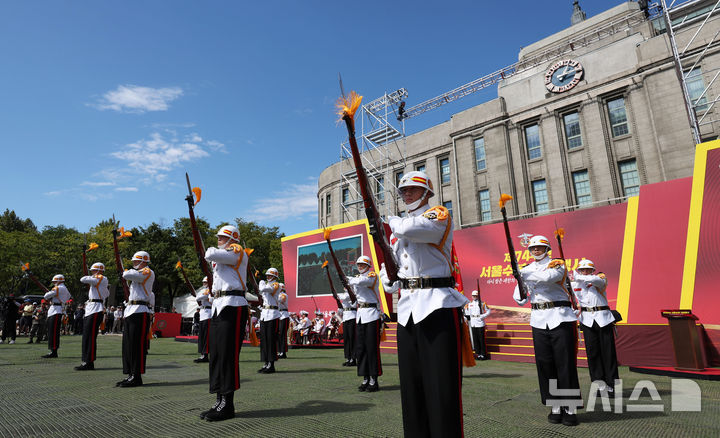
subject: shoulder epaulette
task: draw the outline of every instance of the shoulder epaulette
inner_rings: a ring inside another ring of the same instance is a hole
[[[554,259],[549,262],[548,267],[552,268],[556,268],[561,266],[563,267],[565,266],[565,262],[561,259]]]
[[[142,269],[141,272],[143,275],[147,275],[146,276],[151,274],[151,272],[150,268],[146,267]]]
[[[230,244],[227,249],[228,251],[232,250],[235,254],[242,252],[243,250],[242,246],[238,244],[234,243],[232,244]]]
[[[445,220],[449,217],[449,213],[448,209],[442,206],[436,206],[424,212],[423,217],[433,220]]]
[[[376,277],[377,274],[373,271],[372,271],[368,273],[368,277]]]

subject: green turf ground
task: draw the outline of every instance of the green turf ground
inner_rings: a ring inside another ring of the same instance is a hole
[[[353,369],[341,367],[342,350],[289,350],[289,359],[278,362],[276,375],[256,374],[260,366],[258,349],[245,346],[241,354],[241,390],[235,394],[236,419],[218,423],[208,423],[197,418],[200,411],[209,408],[215,398],[208,393],[207,364],[193,364],[197,345],[162,339],[152,341],[143,388],[116,388],[114,383],[122,378],[120,336],[100,336],[96,371],[80,372],[72,370],[80,361],[80,336],[63,336],[58,359],[39,359],[46,351],[46,345],[26,344],[27,338],[19,337],[16,345],[0,344],[0,437],[46,437],[180,436],[315,437],[402,437],[401,408],[396,355],[383,354],[384,375],[380,379],[381,391],[377,393],[359,393],[356,388],[360,382]],[[636,382],[645,379],[653,382],[662,398],[663,412],[602,413],[599,402],[594,412],[579,411],[580,426],[572,427],[548,424],[546,418],[549,409],[540,405],[534,365],[485,360],[464,373],[463,398],[466,436],[557,437],[715,437],[720,436],[720,382],[698,381],[702,394],[702,412],[671,412],[671,382],[669,378],[630,373],[625,366],[621,369],[626,404]],[[589,388],[589,373],[583,367],[579,372],[584,396]],[[647,392],[636,403],[653,403]]]

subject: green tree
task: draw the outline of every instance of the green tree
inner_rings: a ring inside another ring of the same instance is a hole
[[[37,229],[33,222],[29,218],[24,220],[17,216],[14,210],[6,209],[0,217],[0,230],[8,232],[18,231],[22,232],[37,231]]]

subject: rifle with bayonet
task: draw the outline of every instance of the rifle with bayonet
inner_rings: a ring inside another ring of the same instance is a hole
[[[339,277],[342,285],[347,292],[352,303],[356,303],[356,297],[354,292],[350,286],[348,282],[347,278],[344,272],[341,267],[332,247],[330,236],[332,229],[328,227],[324,229],[323,234],[328,246],[330,254]],[[387,264],[386,269],[387,271]]]
[[[329,261],[325,260],[322,266],[322,267],[325,271],[326,272],[331,291],[332,294],[337,304],[338,309],[342,309],[343,307],[342,303],[334,287],[331,277],[329,273],[328,262]]]
[[[517,259],[509,228],[506,210],[505,206],[506,202],[513,199],[510,195],[501,193],[499,204],[503,219],[504,228],[511,264],[513,276],[517,281],[521,300],[525,300],[527,297],[527,290],[519,270]]]
[[[207,278],[208,288],[212,297],[212,283],[213,279],[212,272],[205,258],[205,248],[196,221],[194,213],[194,207],[200,202],[202,193],[201,189],[197,187],[192,188],[189,179],[188,173],[186,171],[186,180],[188,191],[188,196],[185,198],[188,204],[190,222],[196,254],[198,258],[199,265],[202,272]]]
[[[189,291],[192,295],[193,297],[197,296],[194,288],[189,280],[182,264],[180,260],[179,259],[176,265],[176,269],[180,270],[184,280],[184,282]]]
[[[567,265],[562,244],[562,241],[564,237],[564,229],[557,226],[557,222],[555,222],[555,234],[558,244],[559,253],[567,272]],[[578,306],[569,277],[566,272],[565,280],[565,284],[566,292],[568,296],[572,306],[573,310],[578,310]]]
[[[340,78],[340,85],[342,96],[338,103],[338,114],[345,123],[348,133],[348,137],[359,186],[363,200],[366,214],[369,225],[370,233],[381,250],[388,280],[392,283],[398,280],[398,268],[381,218],[375,203],[372,190],[369,183],[366,171],[362,162],[356,139],[354,116],[363,98],[353,91],[346,98]]]
[[[123,288],[125,302],[129,300],[130,291],[127,282],[123,277],[124,269],[119,251],[118,240],[123,238],[132,236],[132,233],[124,230],[124,227],[119,227],[119,220],[117,223],[113,214],[112,222],[113,220],[113,228],[112,232],[113,238],[113,247],[115,260],[116,270],[118,274],[120,283]]]
[[[30,270],[29,263],[30,262],[23,264],[21,261],[20,264],[21,269],[28,277],[32,281],[45,293],[49,292],[49,289],[40,282],[34,275]]]

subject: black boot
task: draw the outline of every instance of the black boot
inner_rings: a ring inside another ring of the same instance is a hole
[[[234,418],[235,414],[233,401],[234,397],[234,392],[229,393],[221,396],[220,404],[214,409],[209,412],[205,415],[205,420],[210,421],[222,421],[227,419]]]
[[[218,409],[216,408],[220,405],[222,398],[221,393],[217,393],[216,396],[216,401],[214,405],[213,405],[211,409],[204,411],[200,413],[200,417],[201,419],[205,419],[206,415],[212,411]]]
[[[193,361],[193,362],[198,363],[210,362],[207,355],[203,354],[203,355]]]
[[[264,373],[268,374],[275,373],[276,371],[274,366],[274,362],[269,362],[269,366],[265,369]]]
[[[368,385],[366,389],[366,392],[375,392],[379,391],[379,385],[377,380],[377,376],[373,376],[370,380]]]
[[[265,373],[266,371],[269,367],[269,363],[266,362],[263,366],[263,367],[256,372],[260,373]]]
[[[90,363],[83,363],[79,366],[74,367],[75,370],[81,371],[90,370],[94,370],[94,363],[92,362],[88,362]]]
[[[116,382],[116,387],[121,386],[124,382],[128,381],[131,377],[131,375],[128,375],[127,377],[120,381]]]
[[[57,352],[57,350],[52,350],[52,351],[44,355],[40,357],[42,358],[56,358],[58,357]]]
[[[359,391],[362,392],[366,391],[369,385],[369,378],[367,377],[366,376],[362,383],[358,388]]]
[[[142,386],[143,384],[142,379],[140,374],[136,374],[138,375],[132,375],[125,381],[118,386],[122,387],[133,387]]]

